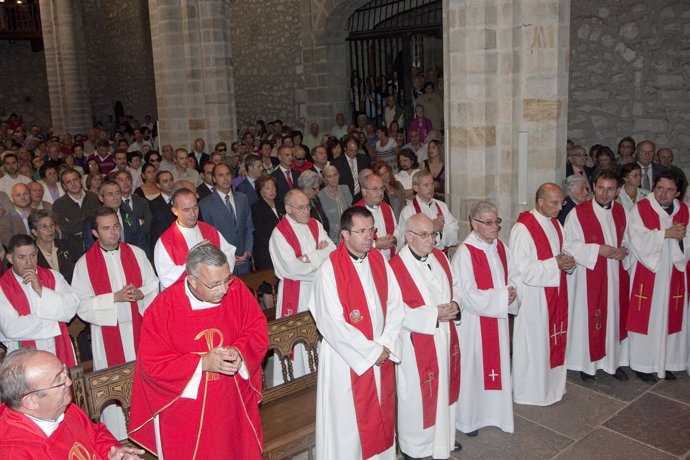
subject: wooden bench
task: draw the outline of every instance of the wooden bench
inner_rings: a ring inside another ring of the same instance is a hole
[[[316,370],[318,366],[318,358],[317,347],[320,336],[310,312],[306,312],[293,316],[268,322],[269,340],[269,352],[273,352],[276,359],[280,360],[285,383],[272,388],[264,389],[260,410],[264,437],[263,459],[281,459],[309,449],[309,459],[315,442],[316,391]],[[132,385],[135,363],[131,362],[122,365],[87,373],[79,366],[70,369],[73,385],[74,402],[82,408],[92,420],[98,421],[104,407],[116,401],[121,405],[127,422],[129,418]],[[295,379],[289,357],[293,348],[296,343],[303,343],[309,356],[310,374]]]

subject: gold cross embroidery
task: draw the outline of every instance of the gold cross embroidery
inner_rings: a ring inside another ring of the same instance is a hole
[[[641,303],[643,300],[647,300],[648,298],[647,296],[643,296],[643,284],[640,284],[640,288],[639,293],[633,296],[638,298],[638,311],[641,311]]]

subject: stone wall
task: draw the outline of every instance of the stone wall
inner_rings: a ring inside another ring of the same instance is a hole
[[[88,67],[88,79],[90,88],[93,118],[105,121],[108,114],[113,114],[113,108],[116,101],[121,101],[127,114],[131,114],[142,122],[144,115],[149,114],[156,120],[156,100],[148,7],[147,0],[120,0],[116,2],[101,0],[81,0]]]
[[[647,138],[653,139],[658,147],[669,146],[676,152],[676,164],[690,168],[690,157],[686,153],[690,139],[690,38],[690,9],[686,0],[654,2],[644,1],[609,1],[605,3],[591,0],[583,0],[571,3],[571,37],[568,136],[575,142],[588,146],[598,143],[611,146],[614,151],[620,138],[631,134],[637,141]]]
[[[258,1],[230,0],[230,14],[231,38],[234,69],[234,84],[236,93],[237,123],[240,128],[244,123],[262,119],[267,122],[279,118],[287,125],[300,128],[304,126],[304,67],[302,63],[302,44],[300,38],[303,26],[301,19],[302,2],[298,0],[262,0]]]
[[[30,42],[23,40],[12,43],[2,40],[0,44],[0,69],[3,69],[0,84],[0,107],[4,107],[5,113],[4,118],[15,112],[23,117],[25,122],[29,124],[35,123],[45,128],[51,126],[51,116],[46,72],[45,57],[43,52],[32,52]]]

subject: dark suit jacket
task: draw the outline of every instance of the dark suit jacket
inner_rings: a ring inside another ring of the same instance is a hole
[[[123,202],[121,205],[119,210],[121,215],[124,229],[124,242],[138,247],[146,251],[147,245],[144,239],[144,235],[138,217],[131,212]],[[83,232],[83,237],[85,250],[88,251],[95,242],[95,239],[91,231],[91,218],[89,218],[84,221]]]
[[[321,191],[325,186],[325,179],[323,176],[323,169],[321,170],[317,170],[315,166],[311,166],[313,167],[309,168],[310,170],[315,172],[321,176],[322,180],[320,187],[319,187]]]
[[[152,216],[150,209],[149,201],[145,198],[135,195],[131,195],[130,197],[134,214],[139,220],[144,222],[141,225],[145,246],[148,246],[149,235],[151,226]],[[124,204],[124,197],[123,202]]]
[[[82,233],[84,226],[84,221],[90,218],[94,211],[102,206],[100,201],[95,193],[86,190],[81,209],[67,193],[54,202],[52,211],[56,223],[62,233],[62,239],[69,240],[78,248],[83,246],[83,240]],[[91,235],[90,227],[87,234]],[[83,254],[84,250],[82,248],[81,255]]]
[[[288,185],[287,180],[283,171],[279,166],[271,175],[276,179],[277,185],[277,189],[276,202],[283,206],[284,204],[284,198],[287,193],[290,189]],[[300,174],[292,169],[290,172],[292,176],[293,184],[293,188],[297,188],[297,181]]]
[[[584,173],[589,183],[590,182],[591,182],[593,171],[594,173],[594,168],[591,168],[586,166],[582,169],[584,169]],[[567,177],[574,174],[574,172],[572,164],[568,163],[567,162],[566,169],[566,177]]]
[[[149,256],[152,260],[152,253],[158,240],[164,231],[168,229],[175,221],[176,217],[172,212],[172,204],[166,202],[162,195],[160,195],[149,202],[149,206],[153,215],[149,240],[150,254]]]
[[[0,217],[0,240],[6,249],[12,237],[17,234],[27,234],[27,230],[21,217],[15,209],[11,208],[8,212]]]
[[[204,152],[203,151],[200,158],[197,162],[196,172],[202,173],[203,165],[210,160],[210,155]],[[194,155],[196,159],[196,154],[192,151],[192,153],[191,151],[189,156]]]
[[[57,248],[57,254],[59,269],[60,272],[69,284],[71,284],[75,265],[80,256],[77,253],[67,242],[59,240],[55,240],[55,245]],[[37,265],[49,269],[51,268],[40,249],[37,255]]]
[[[199,185],[196,190],[197,190],[198,199],[200,200],[211,194],[212,192],[211,190],[206,183],[202,182],[203,183]]]
[[[561,224],[562,225],[564,225],[567,216],[573,209],[576,205],[572,198],[568,196],[568,197],[565,198],[564,203],[565,203],[558,215],[557,217]]]
[[[361,191],[355,197],[354,188],[354,181],[347,155],[344,153],[330,163],[338,169],[340,176],[339,183],[348,186],[353,197],[353,203],[358,201],[361,197]],[[364,154],[358,154],[356,158],[358,169],[358,173],[365,169],[370,168],[371,162],[370,157]]]
[[[250,206],[258,200],[258,196],[256,192],[254,187],[246,177],[242,182],[239,183],[235,189],[235,191],[240,192],[247,196]]]
[[[280,217],[276,216],[268,204],[264,199],[260,199],[251,205],[252,214],[252,218],[254,226],[254,248],[253,255],[255,267],[257,270],[273,268],[273,266],[269,251],[269,241],[272,233],[275,227],[279,222],[280,218],[285,214],[285,208],[280,204],[276,203],[276,209]]]
[[[311,205],[310,216],[320,222],[324,228],[327,234],[330,230],[329,222],[321,204],[320,198],[317,194],[311,201]]]
[[[251,215],[251,210],[246,196],[241,193],[233,193],[234,205],[234,216],[227,207],[224,201],[217,190],[199,202],[200,215],[200,219],[216,228],[225,239],[236,248],[236,255],[241,256],[245,251],[252,252],[253,248],[253,234],[254,228]]]

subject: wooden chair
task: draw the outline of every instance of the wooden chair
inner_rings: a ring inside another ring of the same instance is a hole
[[[133,377],[136,362],[132,361],[121,365],[87,373],[79,365],[70,369],[73,391],[73,401],[84,410],[93,421],[99,421],[104,408],[115,401],[121,405],[126,422],[129,418]]]
[[[281,459],[309,449],[309,458],[312,459],[311,450],[315,443],[316,389],[318,358],[317,348],[320,336],[310,312],[304,312],[297,315],[279,319],[269,322],[269,352],[274,351],[274,359],[280,359],[284,383],[265,390],[261,407],[261,415],[264,434],[264,459]],[[296,343],[303,343],[309,357],[309,366],[311,373],[295,379],[289,358]]]
[[[275,305],[277,300],[277,285],[278,281],[272,269],[264,269],[266,270],[255,271],[248,274],[240,276],[239,279],[243,281],[252,291],[263,309],[266,316],[269,321],[275,319],[275,307],[265,308],[263,300],[263,296],[259,289],[264,282],[271,286],[273,301],[273,305]]]
[[[86,331],[87,335],[89,333],[88,328],[90,327],[85,323],[76,315],[68,325],[68,329],[71,341],[76,354],[77,364],[81,366],[84,372],[90,372],[93,368],[93,361],[91,360],[83,361],[82,358],[78,339],[81,333]]]

